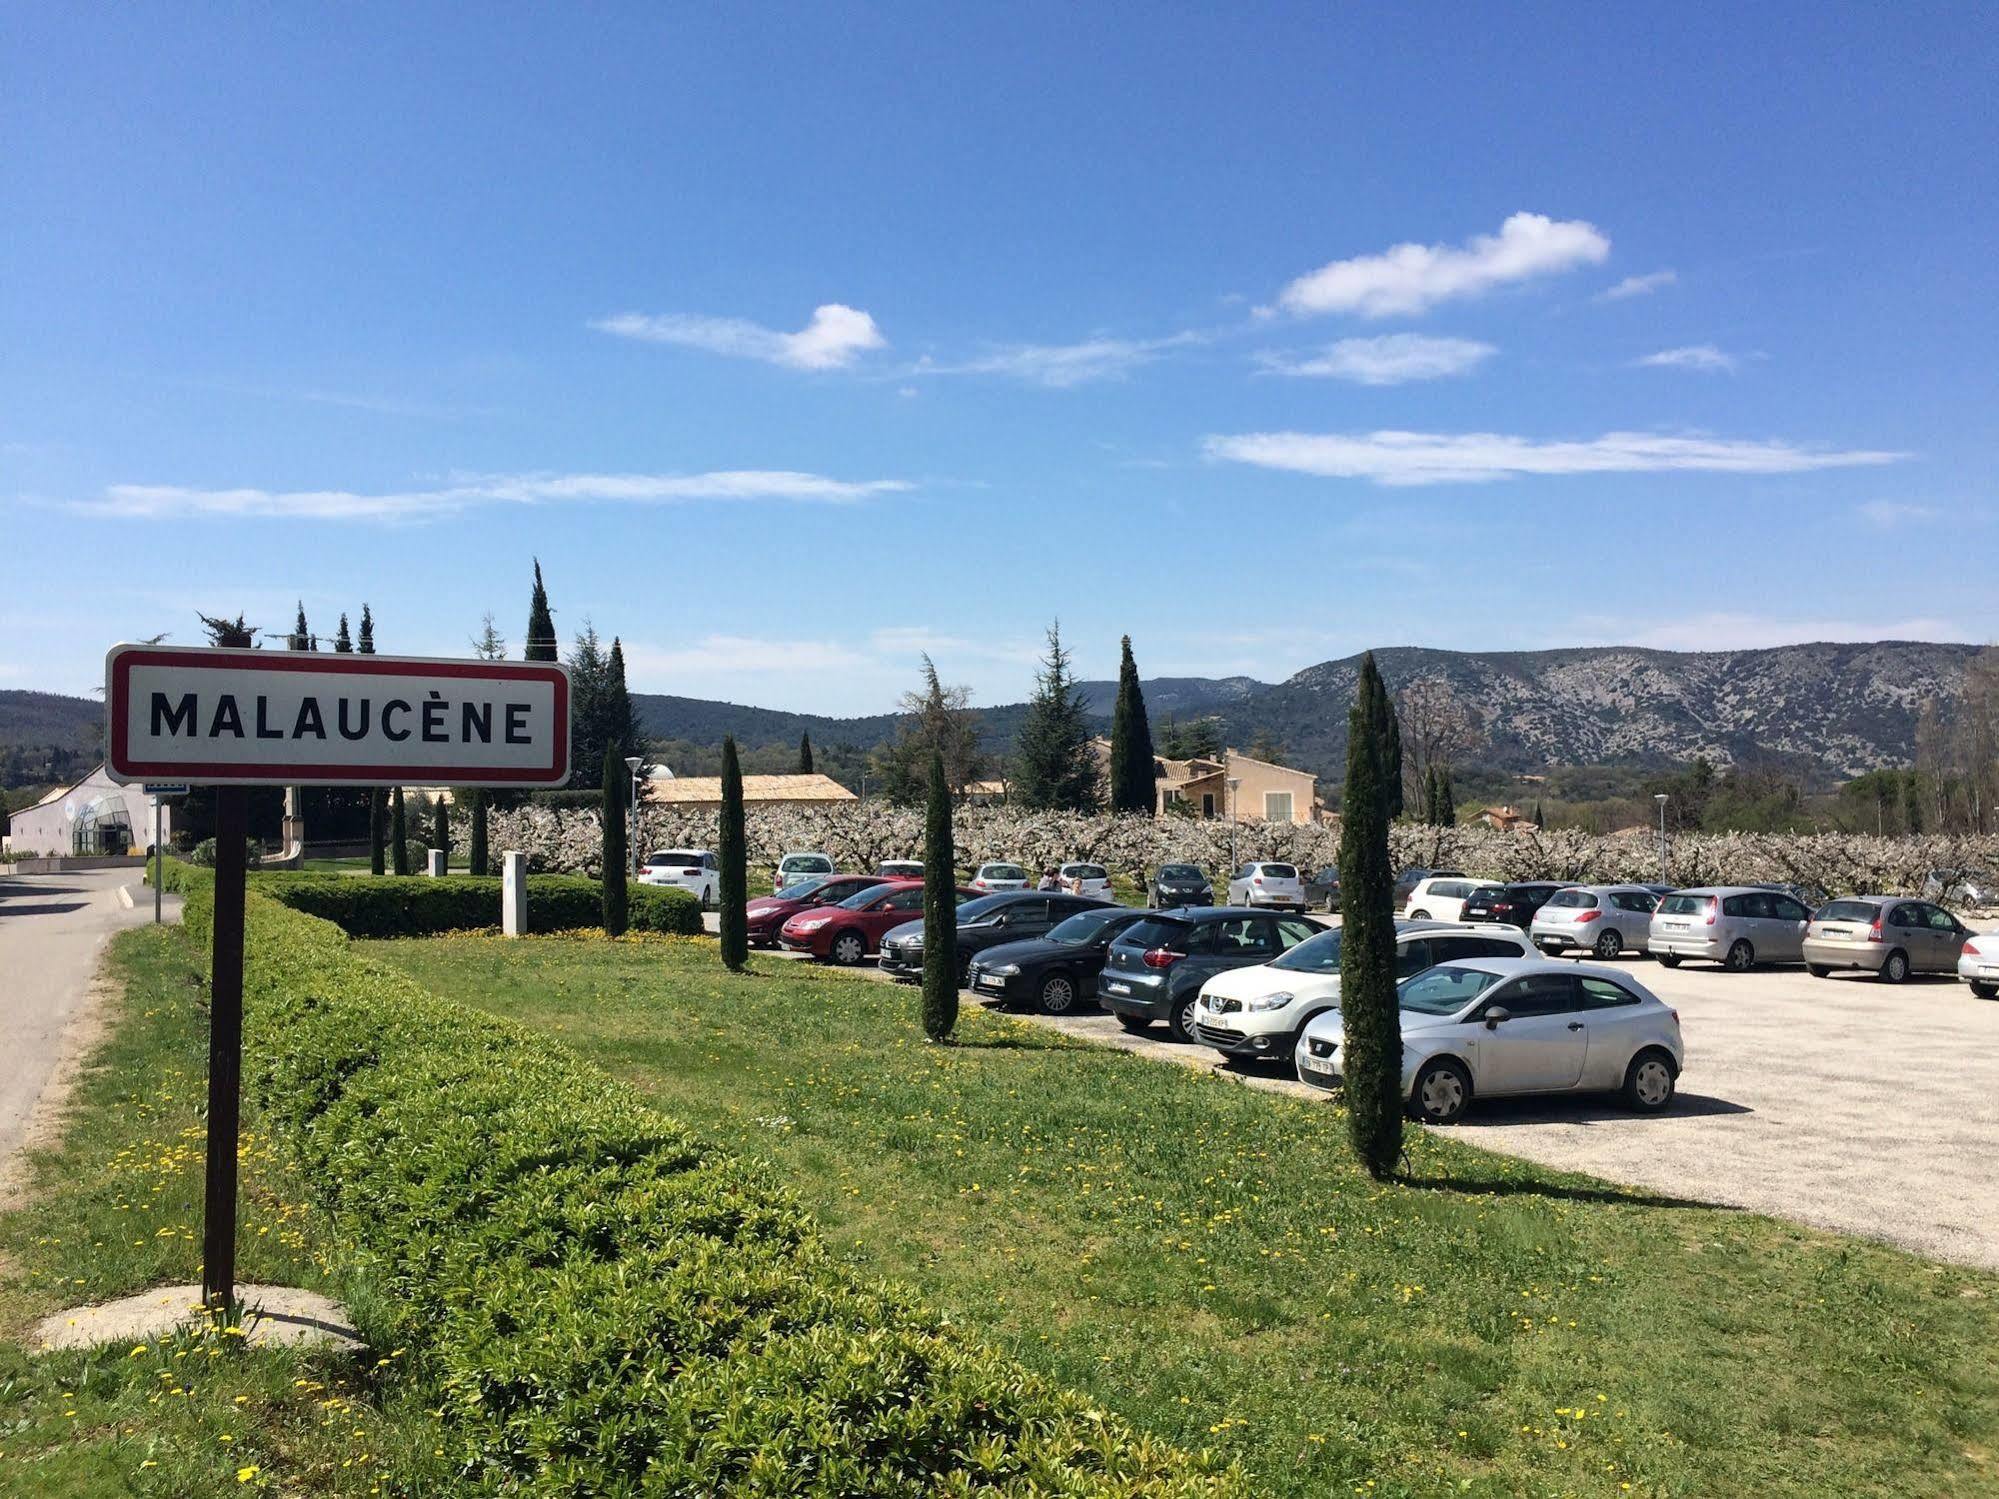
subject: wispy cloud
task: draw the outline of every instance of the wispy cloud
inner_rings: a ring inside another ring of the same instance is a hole
[[[642,341],[691,347],[726,356],[756,359],[801,370],[846,369],[864,352],[885,347],[887,342],[869,313],[836,302],[817,307],[805,328],[793,334],[771,329],[747,320],[683,314],[652,315],[625,313],[594,321],[589,326],[599,331]]]
[[[1633,362],[1641,367],[1671,368],[1713,373],[1733,373],[1740,367],[1741,359],[1710,344],[1704,344],[1666,349],[1641,357]]]
[[[1587,221],[1557,221],[1540,214],[1521,212],[1507,218],[1496,235],[1475,235],[1462,246],[1401,243],[1379,254],[1334,261],[1286,285],[1277,300],[1282,309],[1297,315],[1349,312],[1372,318],[1424,313],[1439,302],[1480,295],[1495,287],[1604,261],[1611,242]]]
[[[635,675],[648,680],[671,677],[831,671],[868,667],[875,664],[867,654],[835,642],[817,639],[789,639],[710,634],[689,645],[662,648],[640,643],[626,647],[627,662]]]
[[[1628,645],[1679,651],[1713,651],[1746,650],[1819,642],[1862,642],[1889,639],[1914,640],[1958,640],[1968,638],[1955,621],[1940,617],[1916,616],[1888,619],[1841,617],[1789,618],[1741,612],[1710,611],[1679,618],[1645,621],[1596,616],[1576,620],[1561,644]]]
[[[71,502],[68,508],[92,514],[144,518],[202,516],[381,521],[422,520],[494,504],[605,503],[669,504],[702,501],[777,501],[845,503],[915,488],[905,480],[844,481],[810,473],[776,470],[734,470],[687,474],[565,474],[469,475],[439,487],[374,493],[339,490],[276,491],[258,488],[208,489],[169,485],[110,485],[99,498]]]
[[[908,373],[922,375],[994,375],[1063,390],[1087,383],[1125,378],[1133,369],[1153,362],[1172,349],[1206,342],[1206,335],[1190,330],[1168,336],[1146,340],[1097,337],[1070,344],[1012,344],[957,362],[922,359]]]
[[[1600,302],[1610,302],[1648,295],[1677,282],[1677,272],[1669,268],[1645,274],[1628,276],[1596,295],[1593,300]]]
[[[1315,352],[1263,351],[1256,358],[1267,371],[1284,375],[1337,378],[1372,386],[1385,386],[1465,374],[1497,352],[1495,346],[1471,340],[1404,333],[1371,338],[1354,338],[1337,341]]]
[[[1395,431],[1346,434],[1279,432],[1216,436],[1206,438],[1205,451],[1210,458],[1323,477],[1364,479],[1385,487],[1486,482],[1522,475],[1678,471],[1774,474],[1891,463],[1910,456],[1897,452],[1806,447],[1780,441],[1743,441],[1618,431],[1585,441],[1545,441],[1493,433],[1448,434]]]
[[[1902,524],[1935,520],[1943,513],[1935,506],[1911,502],[1888,500],[1876,500],[1860,504],[1854,508],[1864,521],[1880,529],[1891,529]]]

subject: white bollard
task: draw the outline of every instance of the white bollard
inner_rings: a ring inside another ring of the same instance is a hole
[[[429,877],[436,878],[445,876],[447,869],[447,852],[441,849],[432,848],[427,850],[427,873]]]
[[[523,851],[506,851],[503,856],[503,932],[511,938],[525,935],[527,928],[527,858]]]

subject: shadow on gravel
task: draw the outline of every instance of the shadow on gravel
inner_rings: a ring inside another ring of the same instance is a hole
[[[1643,1117],[1622,1106],[1613,1095],[1540,1095],[1515,1098],[1495,1098],[1476,1103],[1453,1129],[1464,1131],[1528,1124],[1569,1123],[1573,1124],[1628,1123]],[[1752,1108],[1719,1098],[1680,1092],[1660,1117],[1670,1119],[1753,1114]]]

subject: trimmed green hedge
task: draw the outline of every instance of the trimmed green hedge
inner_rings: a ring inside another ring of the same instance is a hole
[[[602,1073],[538,1034],[447,1002],[353,953],[340,930],[268,898],[260,880],[247,901],[245,1078],[345,1242],[389,1335],[410,1351],[391,1377],[438,1414],[462,1492],[523,1494],[1236,1496],[1249,1492],[1241,1472],[1145,1436],[992,1350],[966,1342],[900,1287],[863,1281],[835,1258],[805,1211],[761,1171],[695,1140]],[[205,937],[213,910],[210,876],[175,865],[190,928]]]
[[[411,937],[452,931],[497,928],[503,919],[500,877],[353,876],[287,872],[252,876],[252,887],[302,912],[333,922],[350,936],[368,938]],[[603,919],[600,883],[576,876],[529,876],[528,929],[540,932],[599,927]],[[694,936],[704,931],[698,900],[685,890],[634,885],[629,896],[629,927],[634,930]]]

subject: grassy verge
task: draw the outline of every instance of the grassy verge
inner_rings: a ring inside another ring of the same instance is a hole
[[[1999,1490],[1999,1278],[1748,1215],[1675,1205],[1421,1136],[1411,1146],[1419,1186],[1374,1187],[1349,1167],[1336,1110],[1247,1090],[975,1012],[954,1048],[921,1045],[913,993],[771,959],[742,979],[722,975],[707,943],[456,938],[362,945],[436,991],[554,1033],[706,1136],[772,1160],[863,1270],[904,1279],[973,1333],[1167,1439],[1235,1454],[1273,1494],[1971,1493]]]
[[[430,1422],[420,1414],[388,1416],[372,1401],[377,1356],[246,1348],[230,1334],[203,1332],[86,1352],[34,1353],[22,1342],[43,1315],[161,1285],[198,1281],[206,1031],[205,993],[194,947],[177,928],[143,928],[120,935],[110,952],[111,973],[125,986],[106,1039],[78,1086],[61,1142],[35,1158],[27,1200],[0,1224],[0,1393],[0,1493],[59,1495],[378,1494],[385,1460],[415,1472],[432,1449]],[[280,1167],[253,1111],[246,1116],[242,1148],[240,1279],[330,1290],[336,1274],[298,1184]]]

